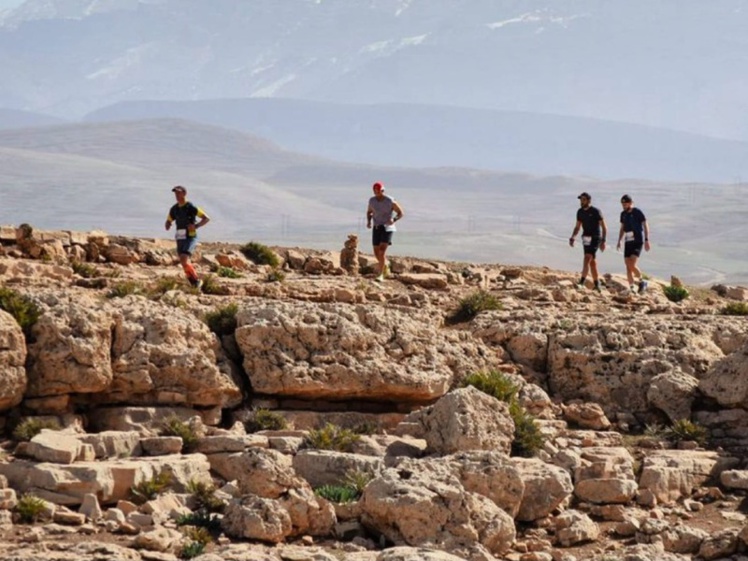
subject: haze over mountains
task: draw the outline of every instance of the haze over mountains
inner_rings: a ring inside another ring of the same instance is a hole
[[[26,0],[18,8],[0,13],[0,190],[4,223],[30,222],[41,227],[83,229],[96,226],[138,235],[157,235],[171,197],[164,187],[185,182],[216,219],[210,236],[336,248],[348,231],[361,231],[362,207],[373,179],[383,180],[409,211],[397,251],[441,258],[529,263],[576,269],[579,255],[559,251],[570,231],[579,190],[591,190],[615,231],[620,194],[630,191],[653,220],[658,250],[645,258],[655,274],[675,273],[695,282],[742,278],[745,197],[748,172],[748,2],[744,0],[697,1],[519,0],[283,0]]]

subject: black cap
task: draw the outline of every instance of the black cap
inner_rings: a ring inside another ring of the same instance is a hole
[[[621,198],[621,203],[628,202],[632,202],[632,198],[627,194],[624,194]]]
[[[178,192],[187,193],[186,188],[180,185],[178,185],[172,188],[172,192]]]
[[[587,199],[591,200],[591,198],[592,198],[590,194],[586,192],[582,192],[578,197],[578,199],[586,198]]]

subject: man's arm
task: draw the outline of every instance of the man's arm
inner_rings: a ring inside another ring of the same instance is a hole
[[[651,247],[649,239],[650,235],[650,233],[648,221],[645,220],[643,223],[644,229],[644,247],[646,251],[649,251]]]
[[[619,235],[617,245],[617,249],[620,249],[622,240],[624,236],[624,227],[623,223],[620,224]]]
[[[372,208],[370,204],[369,206],[368,204],[366,213],[367,223],[367,228],[369,228],[370,229],[372,225],[372,221],[374,213],[373,209]]]
[[[569,239],[569,244],[572,248],[574,245],[575,239],[580,229],[582,224],[581,220],[577,220],[571,236]]]
[[[607,226],[604,219],[602,217],[600,220],[600,225],[602,233],[602,236],[600,246],[601,251],[604,251],[606,246],[607,230]]]
[[[172,215],[171,214],[171,209],[167,215],[167,218],[165,222],[165,229],[168,231],[170,229],[173,219]]]
[[[391,218],[390,223],[391,224],[401,219],[404,215],[404,213],[401,206],[397,203],[393,201],[392,208],[395,213],[396,214],[394,218]]]

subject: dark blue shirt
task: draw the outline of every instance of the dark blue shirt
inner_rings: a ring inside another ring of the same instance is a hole
[[[636,207],[633,207],[630,212],[626,211],[621,212],[620,222],[622,223],[624,233],[633,233],[633,240],[628,238],[631,236],[624,234],[624,241],[627,243],[636,242],[634,243],[642,244],[644,240],[644,223],[646,220],[644,213]]]
[[[580,207],[577,212],[577,221],[582,223],[582,236],[590,236],[594,238],[599,238],[601,235],[601,229],[600,224],[603,219],[602,213],[595,206],[590,206],[585,209]]]

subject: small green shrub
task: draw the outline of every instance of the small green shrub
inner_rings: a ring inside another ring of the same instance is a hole
[[[230,303],[211,312],[205,313],[204,320],[212,332],[220,336],[233,334],[235,332],[237,325],[236,315],[238,311],[238,304],[234,303]]]
[[[170,473],[164,471],[148,479],[142,481],[135,485],[131,489],[131,494],[136,502],[143,502],[154,499],[160,494],[167,490],[171,486],[172,480]]]
[[[359,499],[361,494],[356,488],[348,485],[324,485],[314,489],[315,494],[331,502],[340,503],[347,503],[355,501]]]
[[[274,269],[267,275],[267,282],[277,282],[282,283],[286,278],[286,274],[282,271],[278,269]]]
[[[213,534],[218,534],[221,530],[221,519],[217,516],[202,510],[185,515],[181,515],[177,518],[176,522],[178,526],[191,526],[204,528]]]
[[[520,405],[518,401],[514,400],[509,404],[510,414],[515,424],[514,438],[512,444],[512,454],[523,457],[533,457],[542,449],[545,439],[540,430],[534,417],[530,414]]]
[[[474,373],[466,377],[462,384],[463,387],[472,386],[487,394],[507,403],[509,403],[516,398],[519,388],[506,374],[496,371]]]
[[[19,442],[27,442],[40,433],[43,429],[58,430],[62,429],[59,423],[56,419],[43,419],[29,418],[18,424],[15,428],[12,435],[14,439]]]
[[[42,310],[32,299],[13,290],[5,287],[0,287],[0,308],[12,315],[28,338],[31,333],[31,329],[42,314]]]
[[[497,310],[503,309],[501,303],[495,296],[484,290],[479,290],[461,299],[456,310],[451,315],[447,317],[447,324],[455,324],[470,321],[482,311]]]
[[[323,428],[311,430],[305,439],[305,445],[309,448],[324,450],[333,450],[343,452],[351,452],[355,443],[361,439],[359,435],[348,429],[344,429],[331,423],[327,423]]]
[[[14,509],[17,514],[20,521],[26,523],[36,523],[47,509],[46,504],[44,500],[32,494],[24,494],[18,501]]]
[[[226,286],[218,281],[216,276],[212,275],[207,275],[202,278],[202,283],[201,292],[205,294],[216,295],[227,295],[230,293],[230,289]]]
[[[206,544],[198,541],[193,541],[188,544],[184,545],[181,550],[179,556],[182,559],[191,559],[199,556],[203,554],[205,549]]]
[[[663,287],[663,291],[668,300],[675,302],[679,302],[685,299],[689,296],[689,292],[685,287],[681,286],[668,285],[668,286]]]
[[[218,277],[235,279],[240,278],[243,276],[241,273],[230,267],[218,266],[215,272]]]
[[[92,264],[84,262],[74,261],[72,264],[72,268],[74,273],[84,278],[93,278],[99,276],[99,272],[97,268]]]
[[[370,481],[374,478],[373,474],[365,471],[350,471],[346,473],[344,484],[355,489],[361,494]]]
[[[288,421],[279,413],[260,408],[261,409],[254,410],[251,415],[245,423],[245,427],[248,432],[252,433],[264,430],[285,430],[288,426]]]
[[[269,265],[274,268],[277,268],[281,262],[277,254],[270,248],[258,242],[251,241],[242,246],[240,249],[244,256],[256,264],[263,265]]]
[[[153,286],[148,291],[150,296],[155,297],[159,296],[171,291],[178,290],[182,290],[186,288],[186,286],[180,278],[172,276],[165,276],[159,278]]]
[[[508,404],[510,413],[515,425],[514,437],[512,444],[512,454],[525,457],[533,457],[543,446],[545,440],[534,417],[525,410],[520,403],[517,396],[519,389],[508,376],[500,372],[493,371],[469,375],[463,382],[463,386],[473,386],[485,393]]]
[[[218,512],[222,512],[226,505],[224,501],[219,498],[215,495],[216,489],[212,483],[208,483],[192,480],[187,484],[187,490],[192,496],[195,506],[195,511],[209,513]]]
[[[116,283],[111,289],[107,295],[110,298],[122,298],[131,295],[142,295],[146,293],[145,288],[139,282],[132,280],[127,280]]]
[[[211,533],[208,529],[204,527],[194,526],[186,526],[182,531],[183,534],[193,542],[201,543],[205,545],[212,542],[213,538]]]
[[[163,421],[160,433],[163,436],[174,436],[181,437],[183,442],[182,452],[192,452],[196,447],[199,440],[198,436],[189,424],[182,421],[175,416],[170,416]]]
[[[730,302],[723,307],[720,311],[720,314],[725,315],[735,315],[737,316],[748,315],[748,303],[744,302]]]
[[[705,444],[707,439],[707,432],[705,428],[687,419],[680,419],[665,431],[667,439],[673,442],[690,441],[694,441],[701,445]]]

